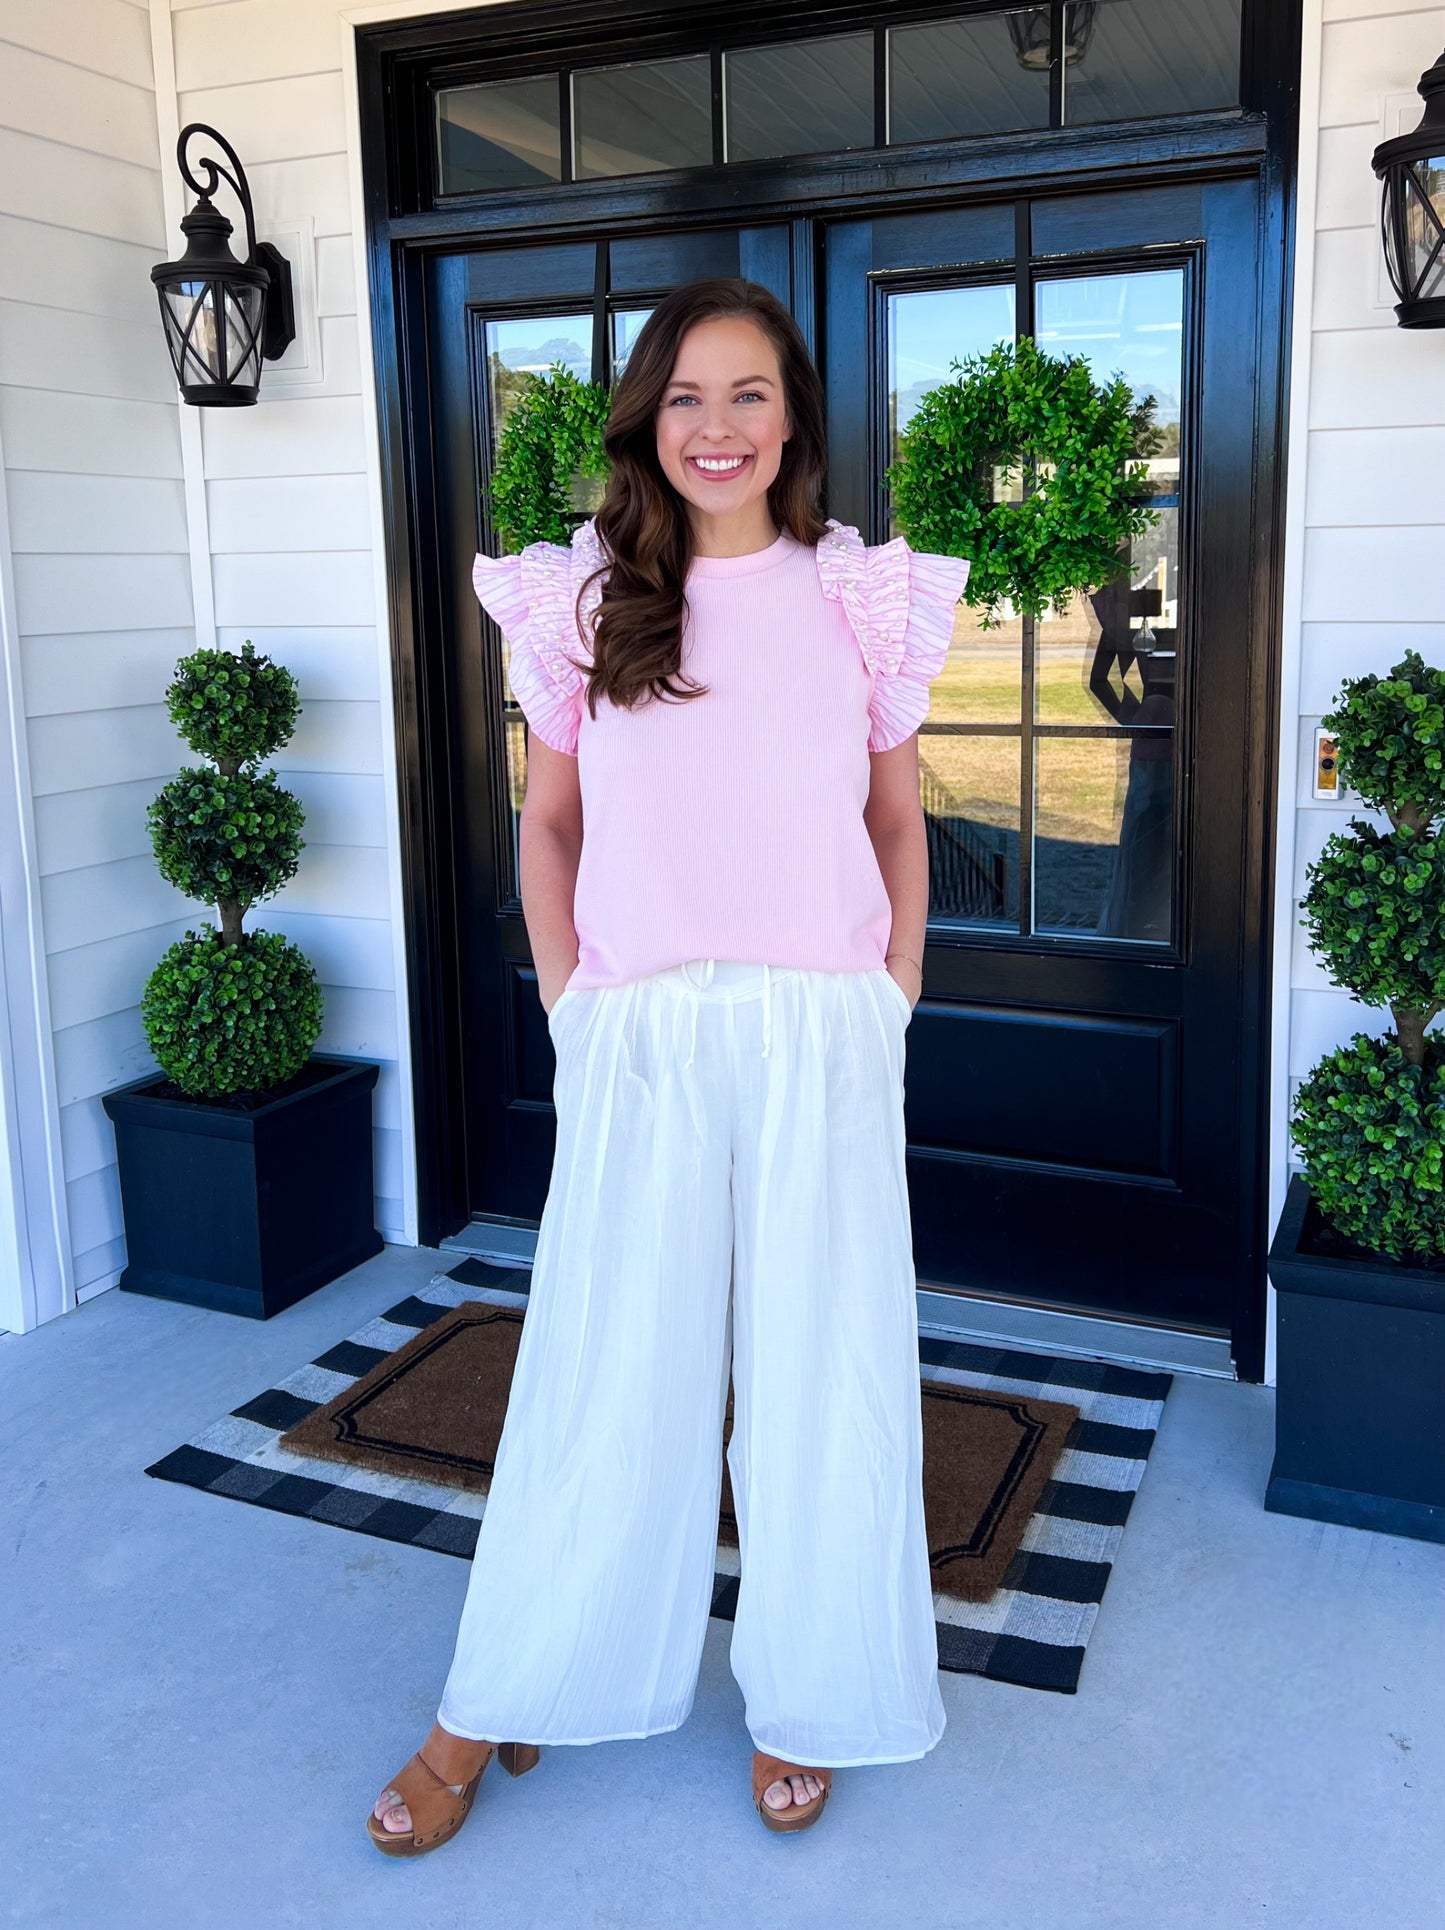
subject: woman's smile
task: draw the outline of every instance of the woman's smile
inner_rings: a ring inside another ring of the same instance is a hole
[[[685,459],[690,470],[696,474],[711,481],[726,480],[741,475],[753,460],[752,454],[735,453],[724,455],[690,456]]]

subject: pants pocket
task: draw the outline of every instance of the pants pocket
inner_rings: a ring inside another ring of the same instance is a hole
[[[546,1015],[549,1032],[555,1043],[557,1021],[570,1001],[575,999],[580,988],[566,986]]]
[[[913,1015],[913,1006],[898,982],[885,966],[878,969],[890,995],[895,999],[904,1017],[905,1027]]]

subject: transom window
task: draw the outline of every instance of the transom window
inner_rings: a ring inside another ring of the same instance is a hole
[[[441,87],[435,93],[437,189],[441,195],[471,194],[680,169],[1218,110],[1239,104],[1241,0],[1053,0],[1053,4],[940,16],[798,39],[712,48],[664,58],[558,67],[544,73]]]

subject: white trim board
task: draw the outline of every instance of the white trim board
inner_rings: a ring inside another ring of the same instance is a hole
[[[0,1328],[21,1334],[76,1305],[55,1068],[18,626],[16,610],[4,448],[0,440],[0,777],[0,1107]]]

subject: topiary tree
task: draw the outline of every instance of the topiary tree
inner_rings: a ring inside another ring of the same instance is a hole
[[[278,933],[242,931],[242,916],[255,903],[274,894],[298,869],[304,813],[297,799],[254,765],[290,740],[300,706],[292,673],[257,653],[248,638],[239,654],[205,648],[182,660],[166,693],[169,718],[190,748],[211,759],[216,767],[184,766],[149,805],[146,819],[161,875],[188,896],[216,906],[220,924],[187,931],[157,962],[143,993],[140,1017],[149,1045],[166,1076],[191,1097],[214,1099],[282,1084],[306,1064],[322,1027],[322,996],[314,970],[303,953]]]
[[[1367,1004],[1389,1006],[1395,1029],[1380,1039],[1362,1032],[1320,1062],[1300,1089],[1293,1125],[1312,1195],[1326,1219],[1353,1241],[1399,1260],[1430,1263],[1445,1255],[1445,1048],[1427,1028],[1445,1006],[1445,849],[1440,822],[1445,809],[1445,677],[1412,650],[1384,678],[1371,675],[1347,683],[1323,724],[1336,738],[1339,780],[1389,819],[1389,830],[1352,818],[1349,833],[1334,833],[1308,871],[1303,922],[1333,981]]]

